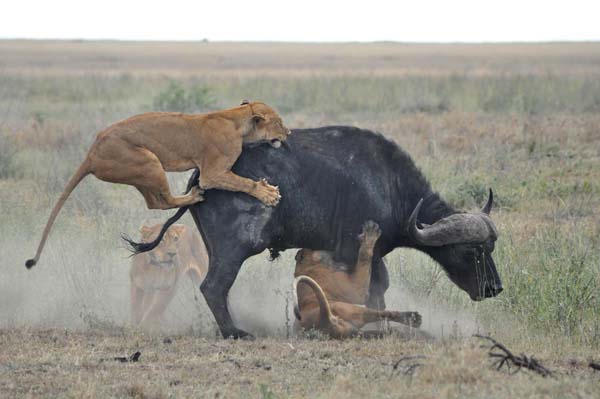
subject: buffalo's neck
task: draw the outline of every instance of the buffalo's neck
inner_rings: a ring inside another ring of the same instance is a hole
[[[456,210],[452,207],[439,196],[439,194],[430,191],[423,199],[423,203],[419,213],[418,220],[419,222],[427,224],[432,224],[444,218],[456,213]]]

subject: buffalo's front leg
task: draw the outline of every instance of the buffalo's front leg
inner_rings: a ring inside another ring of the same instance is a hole
[[[369,308],[379,310],[385,310],[386,306],[384,296],[385,292],[389,287],[389,276],[386,265],[383,258],[373,257],[373,262],[371,274],[371,280],[369,290],[369,297],[366,306]]]
[[[254,339],[252,335],[242,330],[235,327],[228,309],[227,300],[229,291],[234,282],[241,267],[243,260],[238,258],[234,259],[229,258],[225,259],[221,259],[216,257],[211,257],[209,261],[209,270],[204,280],[200,286],[200,289],[208,305],[211,310],[218,325],[221,333],[224,338],[241,339],[239,338]]]

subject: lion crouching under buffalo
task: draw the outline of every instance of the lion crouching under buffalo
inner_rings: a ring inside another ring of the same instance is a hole
[[[293,288],[295,304],[294,311],[300,326],[305,330],[316,329],[334,338],[342,339],[357,336],[365,324],[386,319],[418,328],[421,323],[421,316],[416,312],[405,312],[371,309],[365,307],[368,296],[373,248],[381,233],[376,223],[369,221],[363,226],[363,231],[359,236],[360,245],[357,262],[353,269],[345,264],[334,261],[330,252],[301,249],[296,255],[296,267]]]

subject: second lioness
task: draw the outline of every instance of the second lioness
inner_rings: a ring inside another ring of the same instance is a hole
[[[421,325],[421,316],[416,312],[382,311],[364,307],[368,297],[372,263],[373,249],[382,231],[375,222],[366,222],[363,227],[363,232],[359,235],[360,245],[357,262],[353,270],[346,264],[334,262],[332,252],[303,249],[297,252],[294,286],[295,313],[303,330],[316,329],[325,333],[334,338],[341,339],[358,335],[360,330],[365,324],[385,319],[417,327]]]
[[[188,275],[195,286],[199,286],[208,270],[208,254],[205,246],[197,230],[189,228],[181,224],[175,224],[169,230],[160,243],[153,251],[133,256],[130,272],[131,296],[131,319],[134,326],[152,330],[160,328],[160,319],[176,292],[177,286],[182,276]],[[140,230],[143,242],[154,239],[160,230],[162,224],[144,224]]]
[[[270,185],[264,179],[256,181],[233,174],[231,168],[241,153],[243,145],[260,142],[267,142],[278,148],[290,133],[278,114],[272,108],[261,102],[243,102],[241,106],[225,110],[203,114],[187,114],[167,112],[152,112],[134,116],[112,125],[98,133],[84,161],[68,183],[51,213],[34,258],[27,261],[27,267],[31,267],[37,263],[52,225],[60,209],[72,191],[86,175],[91,174],[104,181],[132,185],[143,195],[149,209],[166,209],[190,205],[202,200],[203,190],[214,188],[243,192],[253,196],[269,206],[277,205],[280,197],[278,188]],[[199,168],[201,175],[199,187],[194,187],[186,196],[175,196],[171,194],[165,171],[185,171],[193,168]]]

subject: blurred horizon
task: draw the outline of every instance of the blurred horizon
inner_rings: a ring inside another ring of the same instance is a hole
[[[200,2],[185,0],[172,0],[167,7],[163,3],[136,0],[128,1],[106,0],[102,2],[83,2],[68,0],[45,2],[24,0],[5,4],[0,15],[0,38],[100,40],[169,41],[264,42],[336,43],[341,42],[461,43],[571,42],[600,40],[600,27],[596,16],[600,14],[600,3],[580,0],[566,2],[533,0],[525,2],[515,0],[493,3],[468,0],[456,0],[452,2],[429,0],[414,2],[373,0],[366,4],[354,4],[335,0],[329,1],[306,0],[300,3],[283,3],[273,0],[214,2]]]

